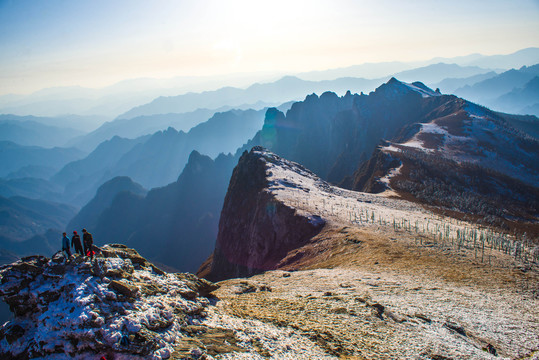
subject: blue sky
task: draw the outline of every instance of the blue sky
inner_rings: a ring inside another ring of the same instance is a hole
[[[368,62],[426,60],[437,56],[450,57],[473,53],[492,54],[507,54],[526,47],[539,46],[539,0],[441,1],[433,0],[377,1],[355,0],[278,0],[268,1],[246,0],[154,0],[150,1],[132,0],[46,0],[0,0],[0,93],[26,93],[47,87],[77,85],[88,87],[102,87],[127,78],[150,77],[162,78],[185,75],[212,75],[242,72],[293,72],[329,69]]]

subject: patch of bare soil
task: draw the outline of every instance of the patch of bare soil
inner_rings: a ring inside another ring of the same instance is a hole
[[[427,239],[411,238],[408,234],[369,227],[328,225],[313,241],[290,253],[280,264],[280,269],[245,279],[234,279],[221,282],[221,288],[214,293],[218,296],[217,309],[234,317],[258,320],[289,331],[315,343],[329,355],[344,359],[476,359],[539,359],[539,327],[538,272],[536,268],[519,266],[511,257],[497,252],[486,254],[429,243]],[[270,350],[266,357],[274,357]]]
[[[444,117],[439,118],[433,121],[437,124],[443,127],[447,130],[449,134],[456,136],[465,136],[465,120],[469,119],[468,115],[465,110],[461,110],[457,112]]]

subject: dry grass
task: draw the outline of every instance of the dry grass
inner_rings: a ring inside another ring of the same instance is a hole
[[[222,287],[215,294],[222,300],[216,305],[222,310],[239,318],[255,319],[284,328],[290,328],[314,342],[330,354],[342,359],[430,358],[442,355],[454,359],[477,358],[491,359],[490,355],[481,350],[489,343],[493,344],[501,355],[510,357],[527,356],[539,345],[532,340],[539,332],[536,309],[530,313],[530,306],[537,302],[534,291],[539,283],[537,269],[523,270],[514,265],[511,258],[498,253],[491,263],[482,263],[471,253],[450,251],[429,245],[426,240],[422,247],[408,234],[372,228],[362,228],[330,224],[306,245],[289,253],[279,266],[280,270],[267,272],[249,279],[233,279],[221,282]],[[448,318],[467,331],[464,336],[447,330]],[[512,314],[505,320],[507,310]]]
[[[523,284],[539,284],[538,270],[531,271],[523,270],[518,264],[514,263],[513,258],[497,251],[492,253],[488,250],[481,263],[480,252],[477,258],[471,250],[458,250],[452,246],[438,247],[427,238],[418,241],[419,236],[412,236],[406,232],[374,231],[369,228],[362,228],[329,225],[306,245],[289,253],[279,266],[280,270],[292,270],[340,267],[370,271],[390,270],[413,275],[420,274],[458,283],[472,284],[478,286],[517,287],[521,288]],[[487,261],[490,254],[490,265]]]

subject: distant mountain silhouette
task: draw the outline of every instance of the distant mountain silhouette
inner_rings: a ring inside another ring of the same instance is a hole
[[[36,165],[59,169],[69,162],[83,157],[84,153],[78,149],[72,148],[53,148],[49,149],[35,146],[22,146],[9,141],[0,141],[0,162],[2,165],[0,169],[0,178],[30,165]]]
[[[28,95],[18,95],[12,94],[0,96],[0,113],[7,113],[19,115],[27,115],[52,116],[56,118],[73,118],[77,117],[81,120],[89,120],[90,127],[81,130],[91,131],[104,122],[112,119],[138,105],[147,103],[160,96],[170,96],[192,92],[209,90],[231,85],[236,86],[247,86],[257,81],[276,78],[277,74],[251,73],[235,74],[217,76],[184,76],[165,79],[147,78],[140,78],[124,80],[107,87],[96,89],[85,88],[78,86],[72,86],[45,88]],[[62,114],[78,114],[77,116]]]
[[[533,109],[533,107],[539,108],[539,75],[533,78],[521,88],[517,88],[506,94],[501,96],[495,101],[498,108],[508,112],[528,114],[539,116],[539,112],[534,112],[525,109]]]
[[[496,72],[492,71],[490,72],[484,73],[463,78],[447,78],[439,82],[429,85],[433,88],[439,88],[442,93],[449,94],[453,94],[455,90],[467,86],[471,86],[477,83],[494,77],[498,75]]]
[[[539,64],[527,67],[525,66],[517,70],[513,69],[509,70],[489,79],[477,83],[471,86],[466,86],[455,90],[454,93],[458,96],[466,99],[494,109],[504,111],[504,109],[498,107],[496,99],[501,96],[512,91],[516,88],[521,88],[534,77],[539,76]]]
[[[74,161],[67,164],[57,173],[52,177],[52,181],[63,186],[71,183],[80,182],[83,177],[101,178],[108,169],[116,165],[117,161],[126,153],[136,145],[147,140],[149,137],[140,137],[136,139],[127,139],[116,136],[108,140],[103,142],[93,151],[83,159]]]
[[[533,105],[529,105],[523,108],[520,112],[523,114],[534,114],[535,116],[539,116],[539,104],[538,105],[537,103]]]
[[[4,251],[20,258],[21,257],[37,254],[47,256],[51,256],[58,251],[60,251],[62,246],[61,242],[62,236],[62,231],[57,228],[53,229],[51,228],[41,234],[37,234],[23,241],[17,241],[0,236],[0,251]]]
[[[63,146],[71,139],[82,134],[81,131],[45,125],[34,121],[10,120],[2,120],[2,118],[6,116],[0,116],[0,141],[11,141],[20,145],[29,146],[38,146],[48,148],[60,146]]]
[[[182,271],[195,271],[213,250],[219,216],[230,176],[237,159],[231,155],[221,155],[214,160],[193,151],[185,168],[177,181],[164,187],[150,190],[144,198],[127,190],[116,194],[106,209],[99,214],[95,226],[89,227],[97,244],[120,242],[132,246],[136,245],[142,255]],[[88,214],[81,210],[76,218],[79,224],[91,223],[97,213]],[[91,203],[107,201],[106,199],[98,200],[99,193]]]
[[[523,65],[526,66],[531,66],[535,64],[539,63],[539,48],[535,47],[529,47],[531,48],[522,49],[511,54],[503,55],[495,55],[487,56],[469,62],[467,65],[474,66],[478,66],[490,68],[516,68]]]
[[[147,141],[136,146],[120,158],[112,174],[129,176],[135,181],[147,188],[165,185],[176,180],[180,174],[187,161],[189,154],[194,150],[216,157],[221,152],[227,153],[235,151],[237,147],[244,143],[255,134],[257,130],[261,128],[263,121],[263,111],[246,110],[248,111],[232,110],[222,113],[217,113],[208,121],[198,125],[186,133],[182,131],[179,132],[172,128],[154,133]]]
[[[539,63],[539,48],[526,48],[511,54],[501,55],[490,55],[474,54],[463,56],[448,58],[443,58],[439,57],[424,61],[408,62],[391,62],[369,63],[340,68],[300,73],[295,75],[306,80],[317,81],[347,77],[357,77],[371,79],[379,79],[378,84],[388,78],[393,74],[397,78],[405,80],[401,75],[406,71],[413,71],[419,68],[423,68],[440,63],[451,64],[455,64],[464,67],[479,67],[485,69],[493,69],[500,72],[505,69],[518,68],[524,65],[529,66]],[[410,81],[420,80],[426,83],[430,83],[427,79],[420,77],[406,79]],[[458,77],[449,74],[443,78]],[[444,92],[450,92],[448,89]]]
[[[146,188],[151,188],[166,185],[177,180],[192,151],[196,150],[214,157],[221,153],[233,152],[250,138],[261,128],[263,123],[264,111],[244,110],[231,110],[226,112],[214,114],[209,120],[194,127],[186,133],[172,128],[132,140],[116,137],[102,143],[89,155],[84,159],[67,164],[63,169],[53,176],[52,181],[56,184],[65,186],[64,201],[74,201],[74,204],[83,205],[93,197],[98,187],[105,182],[116,176],[127,176]]]
[[[36,165],[28,165],[6,175],[5,178],[8,179],[34,178],[37,179],[48,179],[52,177],[58,170],[51,167]]]
[[[142,116],[130,119],[117,119],[105,123],[95,130],[90,133],[72,140],[70,144],[86,151],[93,151],[97,145],[116,136],[133,139],[142,136],[152,134],[158,131],[171,127],[183,131],[187,131],[194,126],[205,121],[211,117],[215,112],[214,110],[204,109],[198,109],[192,112],[177,114],[161,114]]]
[[[438,62],[453,63],[464,66],[478,66],[483,68],[500,69],[505,69],[518,68],[524,66],[530,66],[539,63],[539,48],[535,47],[528,48],[525,48],[510,54],[498,55],[489,55],[473,54],[464,56],[449,58],[437,58],[430,60],[434,62]]]
[[[38,123],[43,126],[57,128],[61,129],[61,131],[74,131],[76,136],[94,130],[102,123],[107,120],[107,118],[96,116],[66,115],[51,117],[43,116],[21,115],[10,114],[2,110],[3,114],[0,114],[0,122],[6,121],[8,122],[12,121],[21,122],[33,122]],[[48,139],[51,141],[55,141],[55,139]],[[65,145],[64,141],[61,145]],[[4,96],[0,96],[1,99]]]
[[[77,206],[81,206],[85,204],[94,196],[97,189],[100,185],[114,177],[113,172],[114,167],[122,156],[138,144],[145,141],[149,137],[141,137],[137,139],[124,139],[119,137],[115,137],[102,143],[91,153],[85,158],[68,163],[58,172],[51,178],[51,182],[64,188],[62,199]]]
[[[71,219],[66,227],[66,230],[71,234],[73,230],[77,230],[80,234],[82,228],[87,228],[92,229],[96,228],[101,213],[110,206],[117,194],[121,192],[128,192],[136,196],[145,196],[147,191],[138,184],[133,182],[130,178],[123,176],[125,177],[116,177],[112,179],[100,186],[94,198],[83,207],[73,219]]]
[[[32,199],[39,199],[53,201],[61,201],[62,198],[63,188],[49,181],[43,179],[31,177],[23,177],[25,178],[5,179],[0,177],[0,196],[7,197],[20,196]]]
[[[456,64],[438,63],[427,66],[404,71],[397,73],[393,76],[403,81],[408,82],[413,82],[419,79],[426,84],[432,84],[443,81],[444,79],[453,78],[467,78],[474,76],[482,75],[491,71],[487,69],[476,66],[460,66]]]
[[[359,78],[344,78],[328,81],[306,81],[290,75],[272,83],[254,84],[245,89],[226,87],[218,90],[199,93],[191,93],[169,97],[160,97],[147,104],[136,107],[122,115],[118,118],[131,118],[144,115],[174,113],[178,113],[192,111],[198,108],[218,108],[222,106],[236,106],[255,103],[262,100],[267,104],[277,105],[286,101],[303,99],[308,94],[314,92],[332,91],[343,93],[349,89],[357,89],[357,91],[369,91],[375,87],[379,80],[370,80]]]
[[[76,209],[68,205],[54,202],[17,197],[9,197],[11,198],[0,197],[0,247],[14,252],[19,255],[21,254],[21,248],[15,245],[19,243],[40,235],[46,233],[49,229],[59,229],[63,228],[65,223],[75,215]],[[62,233],[57,230],[57,237]]]

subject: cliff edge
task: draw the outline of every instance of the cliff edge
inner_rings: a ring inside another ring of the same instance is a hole
[[[217,240],[210,272],[208,278],[214,280],[250,276],[268,270],[276,269],[278,264],[292,250],[300,247],[313,237],[319,233],[325,223],[319,216],[299,212],[275,196],[272,191],[272,187],[279,186],[297,187],[295,183],[283,181],[287,178],[279,175],[276,179],[271,179],[273,175],[284,170],[302,173],[306,176],[317,179],[315,175],[298,164],[283,159],[260,147],[255,147],[249,152],[244,152],[233,172],[221,215]]]

